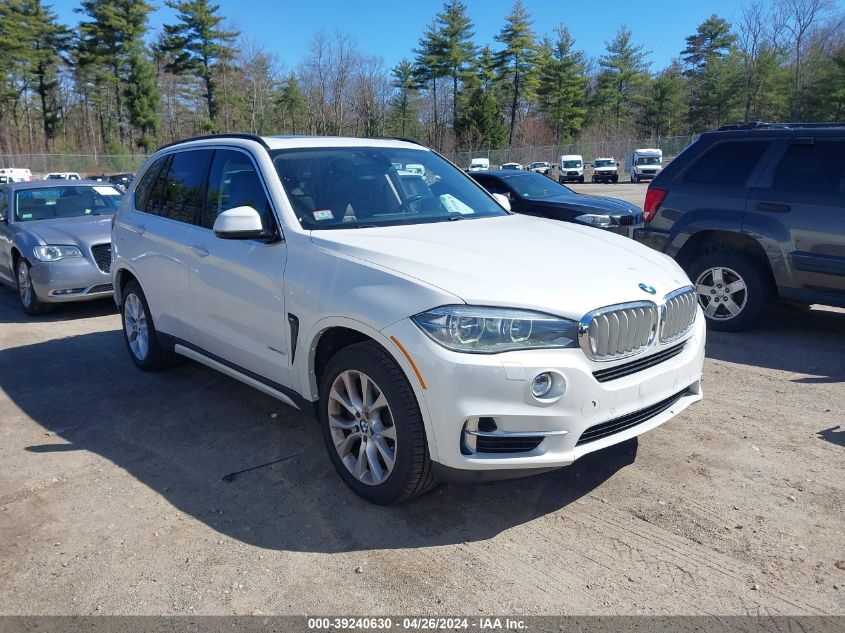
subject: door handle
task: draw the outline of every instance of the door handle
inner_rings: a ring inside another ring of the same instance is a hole
[[[757,202],[756,209],[760,211],[776,213],[788,213],[791,209],[790,205],[772,203],[764,202]]]
[[[209,255],[209,251],[204,247],[197,245],[192,245],[190,248],[193,253],[197,256],[201,258],[207,257]]]

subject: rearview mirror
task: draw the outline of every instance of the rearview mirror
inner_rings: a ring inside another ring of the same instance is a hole
[[[498,193],[491,194],[501,206],[507,211],[511,211],[511,207],[509,199],[505,194]]]
[[[242,206],[226,210],[218,215],[213,226],[213,230],[216,236],[223,239],[258,239],[267,237],[267,233],[264,228],[260,214],[254,208],[247,206]]]

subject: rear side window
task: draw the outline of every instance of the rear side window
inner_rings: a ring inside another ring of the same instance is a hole
[[[752,141],[723,142],[715,145],[702,155],[687,169],[682,178],[683,182],[687,184],[725,186],[745,186],[752,172],[769,145],[768,140]]]
[[[241,206],[250,206],[261,214],[264,228],[270,230],[274,225],[272,210],[258,174],[249,157],[242,152],[230,150],[216,150],[210,170],[206,202],[201,223],[203,227],[212,228],[217,216],[224,211]]]
[[[777,166],[773,175],[772,190],[786,193],[807,194],[838,197],[845,196],[845,140],[819,140],[815,142],[790,144]]]
[[[190,224],[197,224],[202,203],[205,179],[211,150],[187,150],[173,154],[171,160],[161,171],[145,208],[147,212]]]
[[[141,178],[134,192],[135,209],[145,210],[155,181],[158,174],[167,157],[161,157],[154,162],[146,171]]]

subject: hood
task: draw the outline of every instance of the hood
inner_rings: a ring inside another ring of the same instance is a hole
[[[527,200],[538,206],[564,207],[576,211],[583,211],[583,213],[598,213],[616,216],[629,215],[636,215],[640,213],[640,209],[635,205],[624,200],[614,198],[584,194],[553,196]]]
[[[690,284],[689,279],[673,260],[630,239],[590,227],[520,215],[406,226],[312,231],[311,238],[316,246],[327,251],[354,258],[418,279],[454,295],[467,304],[531,309],[575,319],[598,307],[637,300],[659,299],[673,290]],[[652,286],[658,291],[652,297],[638,287],[642,283]]]
[[[40,220],[23,223],[20,226],[34,235],[46,244],[74,245],[86,248],[94,244],[111,241],[111,215],[93,215],[67,218]]]

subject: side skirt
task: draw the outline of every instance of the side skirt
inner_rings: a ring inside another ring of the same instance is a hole
[[[168,335],[159,333],[162,343],[168,346],[176,353],[216,370],[275,398],[291,406],[316,419],[318,414],[317,403],[307,400],[294,390],[277,383],[228,361],[184,340]]]

